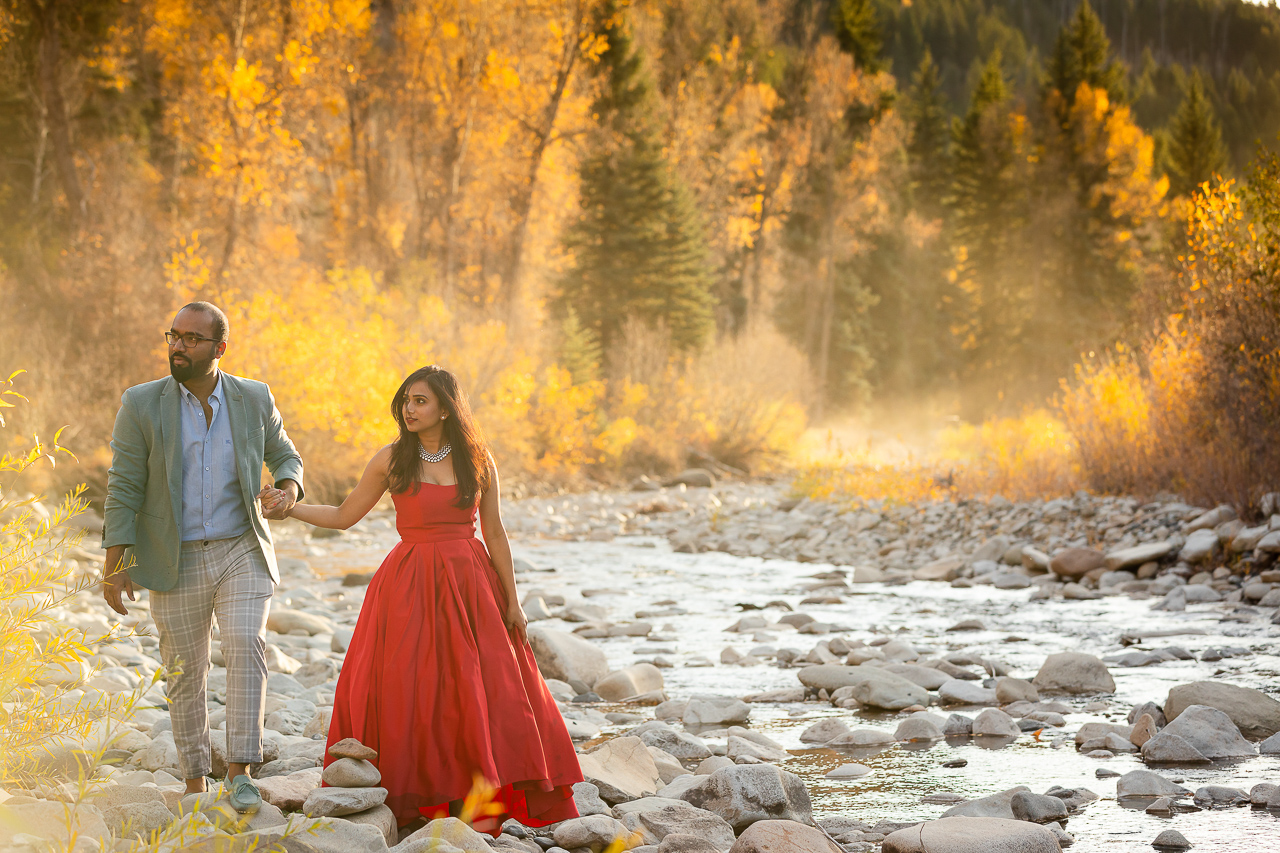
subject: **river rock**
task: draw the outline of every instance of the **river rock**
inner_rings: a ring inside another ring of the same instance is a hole
[[[1062,550],[1053,557],[1050,563],[1051,571],[1063,578],[1074,580],[1081,578],[1089,572],[1106,566],[1106,557],[1102,552],[1089,548],[1072,547]]]
[[[711,842],[697,835],[685,833],[672,833],[664,838],[657,848],[649,847],[645,849],[647,853],[652,853],[656,848],[656,853],[724,853],[724,848],[718,847]],[[642,848],[634,848],[638,851]]]
[[[1048,829],[1034,824],[1009,818],[977,817],[945,817],[893,832],[883,839],[882,853],[1060,853],[1061,848],[1057,839]]]
[[[943,732],[933,721],[925,717],[916,717],[912,716],[902,721],[898,726],[894,734],[895,739],[899,741],[921,741],[934,740],[943,738]]]
[[[1088,654],[1073,652],[1062,652],[1048,656],[1032,682],[1038,690],[1051,695],[1110,693],[1115,692],[1115,683],[1105,664],[1098,658]]]
[[[281,634],[288,634],[296,630],[305,631],[308,635],[331,634],[334,629],[334,623],[329,619],[301,611],[284,608],[272,607],[268,615],[266,628]]]
[[[727,821],[715,814],[692,806],[682,801],[678,801],[636,813],[637,821],[648,833],[661,842],[674,833],[693,834],[709,842],[718,851],[725,851],[734,844],[734,831]]]
[[[1152,842],[1152,846],[1158,850],[1180,851],[1190,849],[1192,846],[1182,834],[1176,830],[1172,829],[1167,829],[1160,832]]]
[[[956,679],[952,679],[947,681],[938,688],[938,694],[942,704],[947,705],[973,705],[980,706],[989,705],[993,706],[999,704],[996,690],[983,687],[978,682]]]
[[[964,559],[951,557],[934,561],[917,569],[912,573],[912,577],[917,580],[936,581],[951,581],[958,577],[960,570],[964,567],[965,563]]]
[[[556,825],[553,836],[557,845],[567,849],[587,848],[595,853],[599,853],[619,838],[625,839],[628,835],[627,829],[620,821],[605,815],[593,815],[566,820]]]
[[[1165,715],[1171,721],[1175,719],[1190,705],[1201,705],[1215,708],[1227,715],[1245,737],[1257,740],[1263,739],[1280,732],[1280,702],[1261,691],[1217,681],[1201,681],[1176,686],[1170,689],[1164,708]]]
[[[1030,793],[1030,789],[1025,786],[1018,786],[1008,790],[976,799],[954,806],[943,813],[942,818],[955,817],[973,818],[977,817],[1014,819],[1011,803],[1014,796],[1019,793]]]
[[[397,821],[394,812],[384,803],[368,810],[343,816],[343,820],[359,825],[365,825],[377,828],[383,835],[388,845],[393,845],[397,843],[398,833]]]
[[[1117,779],[1117,798],[1134,797],[1174,797],[1192,794],[1189,789],[1170,781],[1160,774],[1146,770],[1133,770]]]
[[[458,817],[434,819],[402,840],[394,849],[399,853],[449,853],[455,850],[465,853],[490,853],[490,846],[486,837],[469,826]],[[364,849],[358,846],[352,846],[343,853],[352,853]]]
[[[839,766],[825,774],[824,778],[833,779],[849,779],[860,778],[873,772],[871,768],[861,764],[853,763],[848,763]]]
[[[825,744],[830,747],[850,747],[854,748],[865,747],[886,746],[897,742],[894,736],[881,730],[866,728],[853,730],[837,737]]]
[[[648,746],[660,749],[679,760],[702,760],[711,756],[711,751],[701,739],[686,732],[679,732],[664,723],[655,720],[647,722],[628,732],[629,735],[639,737]]]
[[[166,804],[164,794],[157,788],[126,785],[111,785],[92,795],[90,801],[101,812],[102,818],[113,835],[121,837],[127,825],[130,834],[148,835],[153,831],[172,823],[175,816]]]
[[[602,799],[612,805],[654,795],[662,785],[659,771],[645,744],[639,737],[623,736],[608,741],[588,753],[579,756],[579,764],[585,779],[596,786]]]
[[[1140,748],[1147,742],[1157,733],[1158,729],[1155,721],[1151,714],[1144,713],[1138,717],[1129,736],[1130,742]]]
[[[949,715],[942,728],[943,733],[945,737],[951,737],[968,736],[972,734],[972,726],[973,720],[966,716],[954,713]]]
[[[595,682],[592,688],[604,701],[617,702],[646,693],[663,690],[664,680],[660,670],[650,663],[640,663],[606,675]]]
[[[1142,744],[1141,751],[1143,760],[1149,763],[1170,764],[1206,764],[1210,761],[1193,745],[1180,736],[1166,730],[1157,733]]]
[[[334,761],[324,768],[322,775],[322,779],[325,784],[333,787],[352,788],[375,787],[381,782],[381,774],[377,767],[368,761],[346,758],[342,758]]]
[[[264,802],[268,802],[286,812],[298,811],[302,809],[307,797],[320,786],[322,779],[322,769],[313,767],[289,774],[255,779]]]
[[[694,727],[717,726],[734,723],[743,723],[749,719],[751,709],[748,704],[734,697],[721,696],[706,694],[694,694],[688,701],[683,710],[681,718],[686,727]]]
[[[371,809],[385,802],[388,793],[387,789],[379,787],[367,788],[317,788],[310,793],[304,802],[302,810],[308,817],[338,817]]]
[[[1010,798],[1010,807],[1015,819],[1041,824],[1065,819],[1068,815],[1068,810],[1064,801],[1055,796],[1041,795],[1028,791],[1019,791]]]
[[[916,705],[927,705],[929,700],[928,692],[918,685],[900,676],[869,666],[845,667],[843,669],[860,670],[853,683],[849,685],[851,697],[861,705],[886,710],[899,710]]]
[[[528,638],[540,671],[545,678],[554,678],[567,682],[580,681],[590,687],[609,673],[608,661],[603,651],[595,645],[574,635],[539,625],[528,628]]]
[[[1280,754],[1280,732],[1266,739],[1259,744],[1259,750],[1260,754],[1269,755],[1275,755]]]
[[[842,720],[835,718],[825,718],[806,728],[800,735],[800,740],[805,743],[825,744],[839,736],[847,733],[851,730]]]
[[[1106,565],[1109,570],[1114,571],[1131,567],[1135,567],[1151,561],[1157,561],[1171,553],[1176,547],[1173,542],[1166,542],[1151,543],[1118,550],[1106,554]]]
[[[687,790],[679,797],[694,806],[715,813],[725,820],[739,833],[755,822],[770,819],[795,820],[804,823],[812,823],[812,806],[807,790],[800,777],[770,765],[739,765],[716,771],[699,784]]]
[[[903,677],[927,690],[937,690],[950,679],[947,675],[931,667],[905,663],[894,663],[886,665],[881,669]]]
[[[1039,692],[1031,682],[1016,678],[1005,676],[997,679],[995,691],[997,700],[1000,704],[1010,704],[1014,702],[1023,701],[1034,703],[1039,702]]]
[[[844,853],[843,848],[837,845],[819,829],[792,820],[763,820],[755,823],[742,833],[729,849],[729,853]]]
[[[1193,564],[1206,562],[1216,557],[1221,548],[1221,544],[1215,531],[1211,529],[1203,529],[1192,533],[1188,537],[1178,556],[1179,560]]]
[[[1273,799],[1280,796],[1280,785],[1268,783],[1260,783],[1251,787],[1250,794],[1250,801],[1253,806],[1264,806]]]
[[[1181,710],[1160,733],[1180,736],[1208,759],[1247,757],[1254,757],[1257,753],[1253,746],[1245,739],[1229,716],[1215,708],[1203,705],[1191,705]]]
[[[976,736],[1015,737],[1021,736],[1021,730],[1016,722],[1006,713],[996,708],[987,708],[978,714],[972,724],[972,734]]]
[[[1229,808],[1250,804],[1250,795],[1241,789],[1224,786],[1209,785],[1198,788],[1195,792],[1193,800],[1196,805],[1206,809]]]

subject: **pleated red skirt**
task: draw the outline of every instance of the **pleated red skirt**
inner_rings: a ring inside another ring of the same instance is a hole
[[[422,814],[432,818],[472,792],[478,778],[497,788],[493,801],[503,809],[489,824],[475,827],[497,836],[502,821],[512,817],[528,827],[542,826],[578,816],[571,787],[583,778],[564,722],[537,669],[531,648],[508,632],[501,616],[507,600],[483,543],[475,537],[476,509],[462,510],[451,505],[457,487],[423,483],[417,493],[393,495],[401,539],[371,580],[337,685],[328,745],[350,737],[376,750],[387,803],[402,826]]]

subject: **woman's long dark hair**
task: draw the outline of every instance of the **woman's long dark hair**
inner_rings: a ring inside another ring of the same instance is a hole
[[[443,423],[443,442],[451,446],[451,457],[457,483],[457,492],[454,505],[464,509],[475,506],[480,496],[490,485],[489,453],[472,415],[466,395],[459,387],[455,375],[436,365],[428,365],[412,372],[402,383],[391,401],[391,411],[399,428],[399,435],[392,446],[388,477],[389,490],[393,493],[417,492],[420,486],[418,475],[420,470],[419,443],[417,436],[406,427],[403,410],[410,389],[416,382],[424,382],[430,387],[446,417]]]

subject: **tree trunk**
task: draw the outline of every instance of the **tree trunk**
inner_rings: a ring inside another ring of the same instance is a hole
[[[76,217],[81,218],[87,213],[87,203],[76,172],[70,126],[60,86],[60,40],[58,22],[58,0],[29,0],[35,18],[39,21],[40,37],[38,49],[38,80],[56,165],[68,205]]]
[[[512,204],[515,222],[506,266],[503,272],[504,295],[510,323],[517,321],[523,288],[524,260],[529,222],[543,158],[554,133],[563,97],[577,60],[582,27],[585,19],[586,2],[579,2],[575,10],[572,31],[565,36],[563,52],[556,76],[556,83],[537,127],[531,129],[535,138],[535,145],[529,159],[527,179],[517,191]]]

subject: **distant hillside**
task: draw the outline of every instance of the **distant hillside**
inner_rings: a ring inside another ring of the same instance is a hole
[[[1181,103],[1187,73],[1196,66],[1207,76],[1208,94],[1223,128],[1223,139],[1237,168],[1251,159],[1258,141],[1274,142],[1280,130],[1280,7],[1233,0],[1093,0],[1092,6],[1103,21],[1115,51],[1128,67],[1127,91],[1139,123],[1152,132],[1164,128]],[[884,56],[905,88],[928,48],[942,71],[942,86],[954,113],[962,112],[983,63],[993,50],[999,50],[1013,89],[1029,100],[1038,90],[1042,67],[1062,26],[1075,11],[1079,0],[874,0],[884,41]]]

